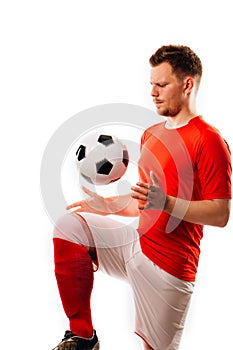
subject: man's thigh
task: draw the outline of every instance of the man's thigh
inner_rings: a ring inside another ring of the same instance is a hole
[[[136,229],[119,221],[107,217],[103,217],[95,214],[83,213],[80,216],[85,222],[97,253],[97,263],[100,270],[114,277],[127,279],[127,274],[126,267],[127,261],[131,258],[135,243],[138,242],[139,236]]]

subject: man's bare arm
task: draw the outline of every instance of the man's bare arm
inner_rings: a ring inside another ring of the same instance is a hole
[[[70,205],[66,208],[67,210],[74,209],[73,211],[74,213],[85,212],[93,213],[105,216],[111,214],[115,215],[128,216],[138,216],[139,214],[138,201],[132,198],[131,194],[129,194],[118,196],[109,197],[105,198],[90,190],[84,187],[83,186],[83,190],[88,196],[88,198],[74,203]]]
[[[223,227],[227,224],[230,214],[230,199],[219,199],[205,200],[191,201],[171,196],[165,194],[159,184],[154,174],[152,174],[151,177],[153,184],[138,182],[137,185],[132,187],[133,192],[132,197],[137,200],[143,201],[143,204],[138,205],[140,210],[152,209],[161,210],[175,217],[188,222],[205,225],[209,225]]]

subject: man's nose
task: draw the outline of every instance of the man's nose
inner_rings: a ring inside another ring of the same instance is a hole
[[[158,97],[159,93],[157,87],[155,86],[153,86],[151,92],[151,96],[154,97]]]

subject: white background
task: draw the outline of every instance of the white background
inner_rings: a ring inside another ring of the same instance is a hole
[[[48,350],[57,344],[68,326],[62,310],[53,273],[53,253],[51,239],[52,226],[41,201],[39,180],[41,159],[45,148],[54,131],[67,119],[86,108],[105,103],[131,103],[154,109],[150,96],[148,57],[161,45],[172,43],[190,45],[202,59],[204,72],[198,103],[199,111],[207,121],[219,128],[233,150],[231,119],[232,115],[232,20],[231,1],[212,2],[196,1],[113,1],[102,0],[96,1],[60,0],[22,1],[1,1],[0,8],[1,62],[0,66],[1,164],[1,249],[0,253],[1,281],[0,315],[1,348],[8,349],[17,347],[19,349]],[[227,227],[222,229],[206,227],[202,247],[202,252],[196,286],[180,350],[230,349],[232,345],[232,324],[229,320],[233,314],[232,265],[233,223],[231,219]],[[101,350],[142,350],[141,340],[133,333],[133,308],[128,287],[123,283],[99,274],[96,278],[93,299],[93,317],[101,342]]]

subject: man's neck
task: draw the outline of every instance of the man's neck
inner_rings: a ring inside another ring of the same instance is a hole
[[[165,117],[167,118],[167,122],[170,126],[174,127],[178,127],[187,124],[189,121],[197,116],[197,113],[191,112],[187,112],[189,113],[183,113],[173,117]]]

